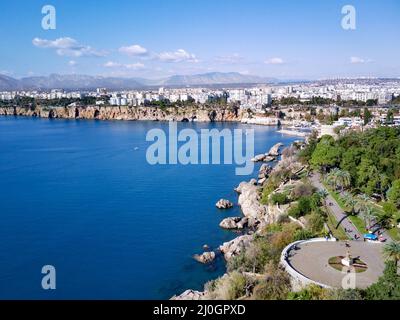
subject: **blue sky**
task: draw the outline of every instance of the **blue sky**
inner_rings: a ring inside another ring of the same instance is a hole
[[[287,79],[313,79],[339,77],[375,76],[384,77],[400,77],[400,44],[398,40],[400,31],[400,1],[396,0],[317,0],[160,0],[110,1],[81,0],[47,1],[3,0],[0,4],[1,19],[0,24],[0,36],[3,42],[0,52],[0,72],[15,77],[56,73],[68,74],[73,73],[97,75],[156,78],[177,74],[194,74],[217,71],[226,72],[231,71]],[[345,30],[341,27],[342,7],[348,4],[354,5],[357,14],[356,30]],[[43,5],[51,4],[56,8],[57,30],[43,30],[41,24],[43,16],[41,12]]]

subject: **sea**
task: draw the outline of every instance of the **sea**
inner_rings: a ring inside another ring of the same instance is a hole
[[[206,282],[217,278],[225,272],[225,262],[220,254],[211,265],[202,265],[193,259],[193,254],[202,253],[205,244],[215,251],[221,244],[238,236],[235,232],[221,230],[219,222],[226,217],[241,215],[234,189],[239,183],[257,176],[258,164],[251,174],[244,176],[236,175],[237,164],[151,164],[146,156],[148,149],[155,142],[145,141],[149,130],[160,129],[169,134],[169,122],[113,121],[46,119],[15,117],[0,117],[0,299],[167,299],[188,289],[202,290]],[[281,135],[277,128],[236,123],[178,123],[178,130],[192,129],[199,133],[203,129],[254,130],[254,154],[265,153],[278,141],[288,145],[299,138]],[[221,198],[230,200],[236,204],[234,208],[224,211],[218,210],[214,204]],[[49,280],[55,287],[45,287]],[[52,266],[50,275],[46,266]]]

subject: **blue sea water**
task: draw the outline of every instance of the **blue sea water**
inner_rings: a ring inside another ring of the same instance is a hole
[[[192,255],[203,251],[202,246],[207,243],[212,249],[235,237],[234,233],[221,230],[218,225],[224,217],[240,215],[240,208],[236,207],[229,211],[218,211],[214,204],[221,198],[238,201],[234,189],[241,181],[248,180],[254,176],[235,176],[235,165],[180,165],[150,166],[146,160],[146,151],[150,144],[145,138],[148,130],[158,127],[168,132],[168,123],[156,122],[132,122],[56,120],[26,118],[0,117],[0,299],[166,299],[189,288],[202,289],[204,283],[223,274],[225,266],[221,256],[212,266],[205,266],[193,261]],[[198,130],[208,128],[224,129],[255,128],[255,153],[264,153],[277,142],[288,144],[297,138],[280,135],[275,128],[222,123],[181,123],[178,128],[191,128]],[[53,265],[56,269],[56,290],[43,290],[41,286],[42,276],[41,270],[44,265]]]

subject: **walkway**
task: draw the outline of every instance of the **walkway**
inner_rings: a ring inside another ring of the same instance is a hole
[[[328,202],[328,207],[335,218],[340,224],[343,228],[350,239],[355,240],[355,235],[359,241],[363,240],[363,236],[348,218],[345,212],[344,212],[336,201],[329,193],[323,185],[321,181],[320,173],[313,173],[310,179],[313,185],[319,190],[325,190],[329,194],[326,200],[327,204]]]

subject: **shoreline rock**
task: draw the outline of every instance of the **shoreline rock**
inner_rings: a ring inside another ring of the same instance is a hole
[[[272,157],[278,157],[280,154],[279,149],[280,151],[280,149],[283,145],[282,143],[278,143],[274,145],[269,151],[266,155],[268,155]]]
[[[219,226],[224,229],[230,230],[239,229],[243,229],[247,226],[249,219],[246,217],[243,218],[239,217],[230,217],[221,221],[220,225]]]
[[[223,243],[219,248],[222,253],[224,254],[225,260],[229,261],[228,260],[238,255],[244,250],[248,247],[253,239],[253,235],[243,235],[236,238],[231,241]]]
[[[190,290],[187,290],[181,294],[177,296],[173,296],[170,300],[193,300],[205,300],[207,296],[207,292],[202,292],[189,289]]]
[[[212,262],[214,261],[216,256],[215,252],[211,251],[209,252],[205,252],[199,255],[200,254],[195,254],[193,257],[195,260],[203,264],[207,264]]]
[[[216,207],[219,209],[229,209],[233,207],[234,206],[233,203],[228,200],[224,199],[220,199],[216,204]]]

